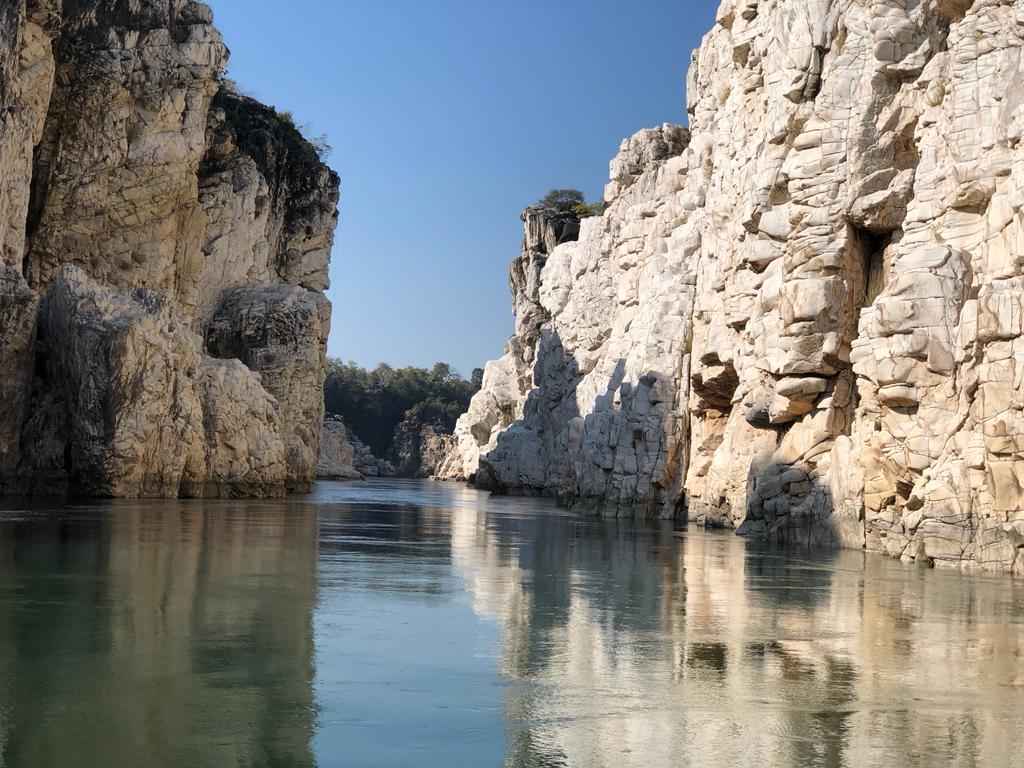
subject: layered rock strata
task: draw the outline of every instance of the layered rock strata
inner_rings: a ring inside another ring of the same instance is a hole
[[[0,386],[0,492],[47,492],[61,489],[101,496],[276,495],[308,487],[315,473],[323,411],[323,381],[330,306],[323,294],[337,214],[339,180],[286,117],[240,94],[222,77],[228,54],[207,5],[189,0],[92,0],[66,4],[50,0],[13,0],[0,9],[0,357],[6,375]]]
[[[1024,9],[1009,0],[722,0],[715,25],[693,56],[686,86],[690,130],[669,126],[640,132],[625,142],[612,164],[605,215],[582,222],[579,239],[548,251],[534,284],[514,284],[517,330],[502,359],[488,365],[483,388],[457,429],[462,476],[507,492],[552,494],[607,514],[679,515],[773,539],[837,543],[929,562],[1020,572],[1024,569],[1024,409],[1020,371],[1024,369],[1024,272],[1020,65]]]

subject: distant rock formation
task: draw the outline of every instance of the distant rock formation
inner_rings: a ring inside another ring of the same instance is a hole
[[[324,419],[321,433],[319,461],[317,467],[317,480],[360,480],[366,476],[355,467],[355,452],[348,429],[340,418],[329,416]]]
[[[329,414],[325,417],[321,434],[319,462],[317,468],[317,478],[324,480],[349,480],[370,477],[429,478],[444,479],[437,477],[457,455],[454,436],[445,432],[436,424],[424,423],[411,414],[396,427],[395,437],[387,459],[381,459],[347,427],[341,417]]]
[[[396,476],[410,478],[431,478],[437,475],[455,448],[455,439],[453,435],[445,433],[441,425],[423,422],[412,416],[408,416],[397,426],[391,450],[391,461]]]
[[[49,0],[13,0],[0,7],[0,366],[0,494],[66,491],[101,496],[273,496],[309,487],[315,473],[323,411],[323,378],[331,308],[323,293],[337,215],[339,180],[287,118],[239,93],[222,77],[228,54],[206,5],[188,0],[89,0],[70,4]]]
[[[527,212],[523,255],[511,267],[517,327],[502,359],[488,364],[482,388],[456,429],[461,473],[479,485],[511,493],[543,493],[606,515],[684,516],[775,540],[830,542],[938,564],[1024,572],[1024,329],[1023,189],[1020,3],[955,1],[721,0],[716,25],[693,56],[688,81],[689,129],[668,125],[640,132],[624,142],[612,165],[604,215],[582,221],[578,240],[550,246],[543,212]]]

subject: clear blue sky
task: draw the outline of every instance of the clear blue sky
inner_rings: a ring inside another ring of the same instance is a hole
[[[513,326],[506,265],[519,252],[521,209],[554,187],[579,187],[591,200],[600,198],[610,161],[621,139],[644,127],[685,120],[684,85],[690,53],[711,25],[719,0],[291,0],[211,0],[217,22],[232,52],[230,74],[246,92],[282,110],[289,110],[315,134],[325,133],[334,149],[328,161],[342,176],[341,218],[331,267],[334,318],[328,353],[369,367],[379,363],[427,366],[438,360],[448,361],[464,374],[498,356]]]

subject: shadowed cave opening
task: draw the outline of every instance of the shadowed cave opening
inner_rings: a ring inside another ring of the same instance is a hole
[[[869,230],[855,225],[851,225],[862,258],[863,280],[863,287],[861,292],[859,306],[864,307],[870,306],[885,288],[888,270],[885,261],[885,251],[893,241],[895,230],[881,232]]]

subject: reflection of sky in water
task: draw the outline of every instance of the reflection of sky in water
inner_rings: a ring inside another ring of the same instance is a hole
[[[580,519],[538,500],[493,498],[456,485],[382,482],[320,485],[313,497],[285,502],[126,503],[77,509],[62,519],[37,510],[0,519],[0,766],[242,765],[247,766],[678,766],[1024,766],[1016,740],[1024,721],[1024,586],[1010,580],[922,570],[856,552],[816,556],[752,548],[733,536],[692,531],[677,539],[667,525]]]

